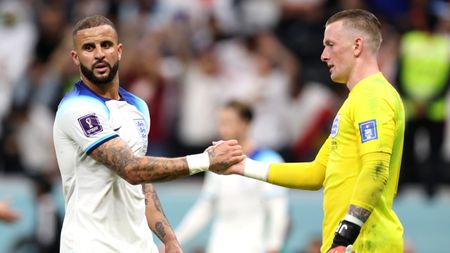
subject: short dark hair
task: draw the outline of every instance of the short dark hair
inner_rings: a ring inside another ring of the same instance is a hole
[[[98,15],[93,15],[95,16],[91,16],[84,18],[76,23],[72,31],[72,36],[75,37],[78,31],[85,29],[96,27],[104,25],[108,25],[112,27],[115,31],[117,31],[112,21],[105,17],[106,16]]]
[[[360,9],[349,9],[337,13],[332,16],[327,20],[326,25],[342,20],[344,25],[346,26],[363,32],[369,36],[369,44],[371,44],[373,51],[377,52],[380,46],[382,41],[381,28],[381,24],[375,15],[368,11]]]
[[[239,118],[248,123],[249,123],[252,121],[253,117],[253,111],[250,105],[244,102],[236,100],[232,100],[225,104],[224,108],[227,108],[232,109],[236,111],[239,117]]]

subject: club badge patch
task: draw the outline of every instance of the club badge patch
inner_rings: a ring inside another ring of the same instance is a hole
[[[93,113],[92,113],[79,118],[78,119],[79,124],[80,124],[82,129],[83,129],[85,135],[88,137],[92,136],[98,133],[103,131],[103,130],[102,126],[101,126],[97,116]]]
[[[134,119],[134,122],[137,128],[139,135],[142,139],[147,139],[147,130],[145,125],[145,121],[142,117],[141,119]]]
[[[331,137],[333,137],[333,138],[337,135],[338,131],[339,122],[340,118],[340,114],[336,115],[333,121],[333,122],[331,130]]]
[[[378,139],[377,131],[376,120],[371,120],[360,123],[359,122],[359,127],[361,138],[361,142],[363,143],[372,140]]]

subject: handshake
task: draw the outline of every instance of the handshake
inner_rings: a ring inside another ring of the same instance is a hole
[[[190,173],[191,175],[200,172],[209,170],[218,174],[228,175],[231,174],[243,174],[245,164],[246,156],[243,152],[242,148],[236,140],[228,140],[226,141],[221,141],[213,142],[203,153],[194,155],[188,155],[187,160],[189,167]]]
[[[207,170],[224,175],[236,174],[248,177],[262,181],[267,181],[267,177],[270,164],[268,163],[257,161],[247,158],[241,147],[236,140],[230,140],[226,141],[221,141],[213,142],[211,146],[206,149],[202,154],[190,155],[186,156],[189,169],[190,175]]]

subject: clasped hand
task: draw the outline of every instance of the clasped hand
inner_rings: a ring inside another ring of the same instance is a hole
[[[214,144],[210,146],[204,151],[208,153],[210,162],[209,171],[212,171],[218,174],[222,174],[226,175],[229,174],[233,174],[237,168],[234,165],[244,164],[243,163],[246,157],[241,147],[236,140],[229,140],[225,141],[212,142]]]

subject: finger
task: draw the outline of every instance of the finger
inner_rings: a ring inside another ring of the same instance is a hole
[[[242,150],[238,149],[239,150],[232,150],[228,153],[232,154],[230,155],[234,157],[236,156],[240,156],[245,155]]]
[[[213,146],[215,146],[219,145],[224,142],[226,141],[220,140],[218,141],[214,141],[212,142]]]
[[[231,146],[238,145],[238,141],[234,139],[230,139],[232,140],[227,140],[226,143]]]
[[[242,162],[246,157],[245,155],[241,155],[239,156],[235,156],[230,160],[232,165]]]

